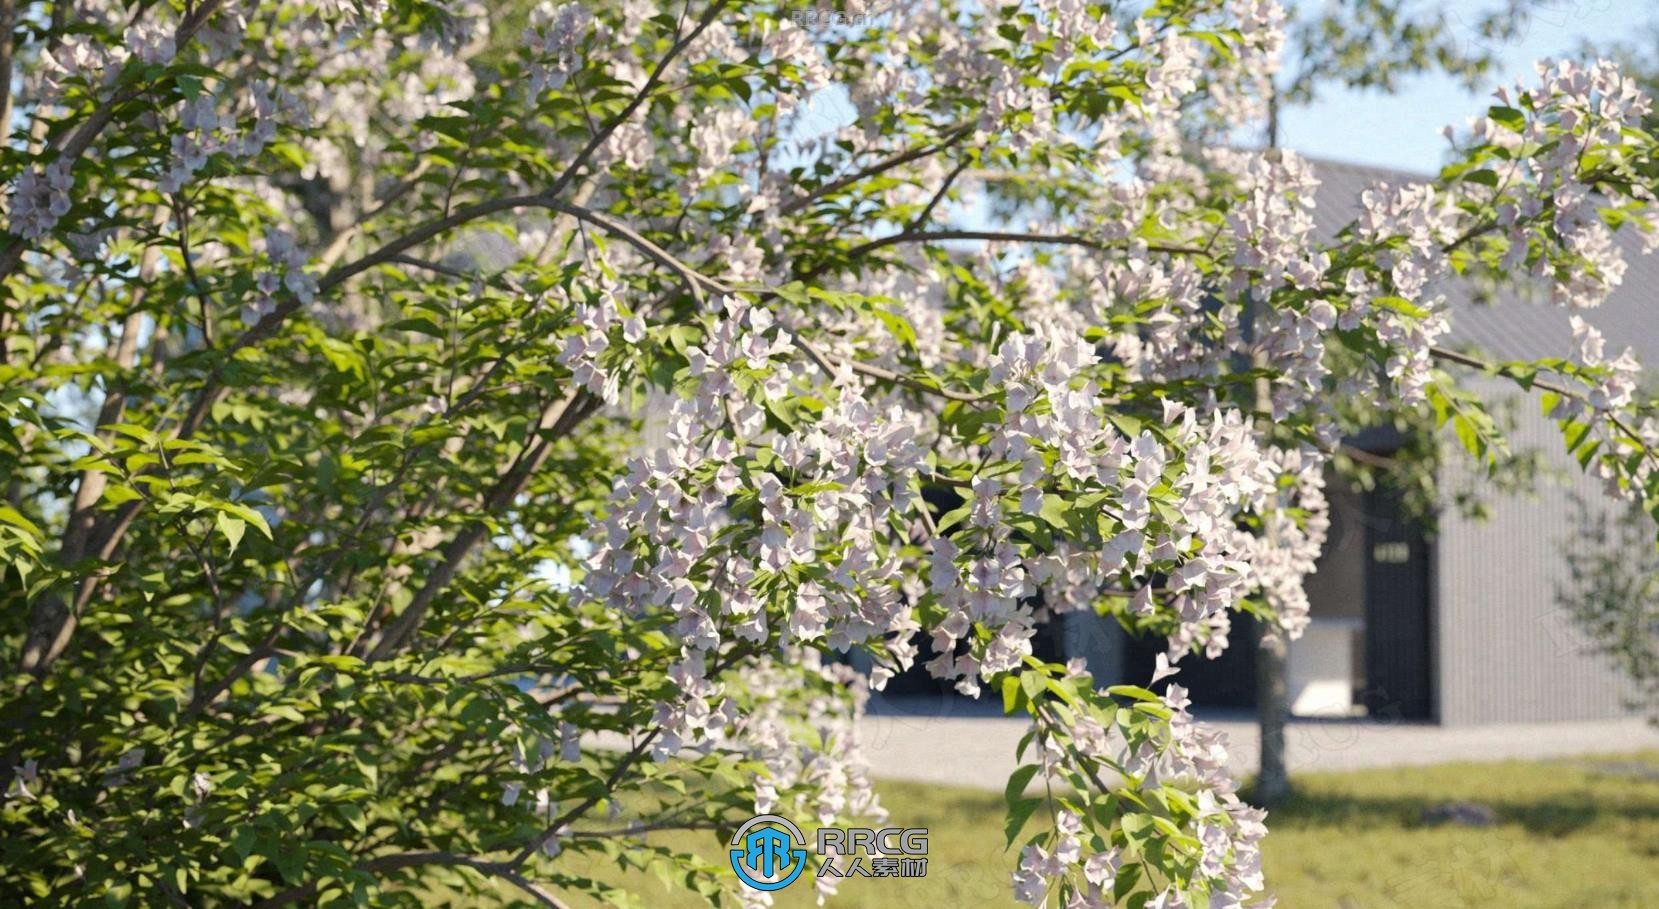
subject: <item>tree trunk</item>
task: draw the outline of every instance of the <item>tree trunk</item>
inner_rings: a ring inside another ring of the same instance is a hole
[[[1290,792],[1290,782],[1285,758],[1286,748],[1286,728],[1289,712],[1286,670],[1287,642],[1284,635],[1265,622],[1258,622],[1256,665],[1256,702],[1260,741],[1259,769],[1252,800],[1260,806],[1271,806],[1281,802]]]
[[[1254,790],[1254,802],[1261,806],[1271,806],[1281,801],[1290,793],[1290,782],[1285,759],[1285,736],[1289,712],[1287,670],[1288,642],[1283,634],[1266,622],[1257,622],[1256,657],[1256,704],[1259,729],[1259,771]],[[1271,149],[1278,148],[1278,101],[1274,92],[1269,97],[1267,146]],[[1265,380],[1257,379],[1255,390],[1255,410],[1271,422],[1270,390]],[[1247,307],[1247,330],[1254,341],[1254,304]],[[1262,365],[1257,354],[1257,365]]]

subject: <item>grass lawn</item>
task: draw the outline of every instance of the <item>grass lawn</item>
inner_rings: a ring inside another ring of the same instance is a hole
[[[1375,907],[1501,907],[1505,909],[1659,907],[1659,750],[1632,756],[1554,761],[1465,764],[1301,776],[1295,798],[1271,814],[1264,856],[1268,881],[1284,909],[1371,909]],[[1000,795],[891,781],[878,786],[895,825],[931,828],[927,878],[845,881],[831,907],[1012,907],[1007,874],[1013,860],[1003,849]],[[1423,822],[1423,809],[1449,801],[1480,802],[1496,811],[1498,824],[1483,828]],[[587,871],[627,885],[649,909],[707,905],[668,891],[656,877]],[[724,861],[724,845],[709,833],[662,835],[655,841]],[[778,896],[779,907],[813,906],[811,886],[803,878]],[[571,905],[594,905],[571,896]]]
[[[1285,909],[1304,907],[1505,907],[1509,909],[1564,907],[1659,907],[1659,751],[1621,759],[1578,759],[1544,763],[1465,764],[1305,776],[1295,799],[1272,814],[1264,850],[1267,879]],[[1448,800],[1480,801],[1496,811],[1500,823],[1487,829],[1422,823],[1423,807]]]

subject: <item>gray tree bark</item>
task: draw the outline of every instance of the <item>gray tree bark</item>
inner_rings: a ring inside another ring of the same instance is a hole
[[[1256,701],[1260,738],[1259,771],[1253,792],[1253,801],[1260,806],[1273,806],[1289,795],[1291,787],[1286,760],[1286,728],[1289,715],[1288,688],[1286,667],[1287,642],[1284,636],[1264,621],[1258,624],[1256,663]]]
[[[1256,644],[1256,704],[1259,729],[1259,770],[1252,799],[1260,806],[1271,806],[1280,802],[1290,793],[1290,781],[1285,759],[1286,727],[1289,715],[1287,668],[1288,640],[1267,622],[1259,622]],[[1258,380],[1255,389],[1255,410],[1271,423],[1270,391],[1265,380]],[[1276,95],[1270,95],[1267,143],[1270,150],[1278,148],[1278,107]],[[1254,340],[1253,313],[1247,309],[1246,330]]]

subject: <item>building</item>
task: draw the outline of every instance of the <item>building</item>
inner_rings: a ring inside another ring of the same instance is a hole
[[[1310,628],[1290,649],[1288,668],[1293,713],[1306,716],[1368,716],[1456,725],[1622,717],[1625,681],[1589,648],[1557,601],[1574,547],[1576,502],[1612,508],[1601,487],[1565,451],[1556,425],[1543,416],[1539,402],[1507,380],[1470,375],[1464,385],[1488,400],[1512,401],[1511,448],[1529,447],[1540,455],[1540,481],[1530,494],[1484,494],[1485,521],[1445,510],[1432,537],[1404,515],[1399,500],[1385,491],[1357,491],[1335,480],[1329,485],[1332,525],[1326,550],[1307,586],[1312,606]],[[1573,348],[1568,312],[1550,303],[1546,292],[1506,291],[1489,303],[1466,281],[1443,287],[1453,312],[1450,345],[1498,361],[1567,356]],[[1585,316],[1606,335],[1610,356],[1629,345],[1643,364],[1659,364],[1659,255],[1644,255],[1636,238],[1622,236],[1629,268],[1612,299]],[[1042,657],[1084,656],[1098,679],[1145,680],[1163,641],[1129,641],[1115,623],[1090,615],[1070,615],[1034,643]],[[1232,646],[1220,660],[1187,659],[1180,679],[1199,707],[1248,708],[1254,704],[1254,630],[1235,622]],[[1315,161],[1321,181],[1315,214],[1318,230],[1332,237],[1359,214],[1361,192],[1378,182],[1422,179],[1413,175],[1354,165]],[[1466,461],[1448,459],[1441,485],[1478,483]],[[1386,456],[1397,443],[1379,431],[1349,443]],[[926,684],[912,674],[901,683]]]
[[[1484,521],[1445,510],[1432,539],[1399,519],[1397,507],[1384,496],[1333,488],[1333,538],[1309,587],[1314,617],[1310,633],[1291,653],[1292,698],[1309,713],[1341,707],[1318,690],[1341,667],[1333,649],[1345,634],[1351,643],[1348,669],[1357,707],[1452,725],[1597,718],[1623,715],[1624,680],[1589,648],[1557,601],[1576,542],[1578,502],[1596,510],[1618,507],[1565,450],[1557,426],[1544,416],[1536,398],[1505,379],[1474,376],[1465,384],[1486,399],[1513,400],[1511,446],[1535,449],[1544,468],[1529,494],[1488,494]],[[1573,347],[1568,311],[1549,302],[1545,288],[1509,290],[1487,303],[1464,281],[1443,288],[1453,309],[1451,344],[1496,361],[1566,356]],[[1643,254],[1639,240],[1627,231],[1620,233],[1628,268],[1622,283],[1602,306],[1583,315],[1606,335],[1610,355],[1630,346],[1643,364],[1659,364],[1659,256]],[[1316,216],[1320,230],[1333,234],[1357,214],[1359,193],[1379,180],[1400,180],[1407,175],[1331,162],[1315,162],[1321,181]],[[1449,459],[1440,479],[1443,486],[1470,482],[1468,464]]]

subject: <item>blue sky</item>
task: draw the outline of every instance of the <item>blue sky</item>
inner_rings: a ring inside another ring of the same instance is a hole
[[[1488,91],[1468,93],[1452,78],[1433,76],[1409,80],[1393,97],[1372,92],[1328,91],[1311,106],[1287,109],[1281,113],[1281,144],[1308,155],[1419,172],[1434,170],[1441,164],[1447,144],[1439,132],[1447,123],[1463,129],[1469,117],[1479,114],[1492,102]],[[1602,47],[1617,41],[1640,41],[1649,23],[1659,21],[1659,6],[1632,0],[1542,0],[1528,19],[1516,40],[1499,49],[1502,64],[1492,78],[1492,87],[1532,75],[1532,61],[1545,56],[1563,57],[1575,52],[1585,40]],[[1445,5],[1455,15],[1472,22],[1481,10],[1492,8],[1496,0],[1452,0]]]

